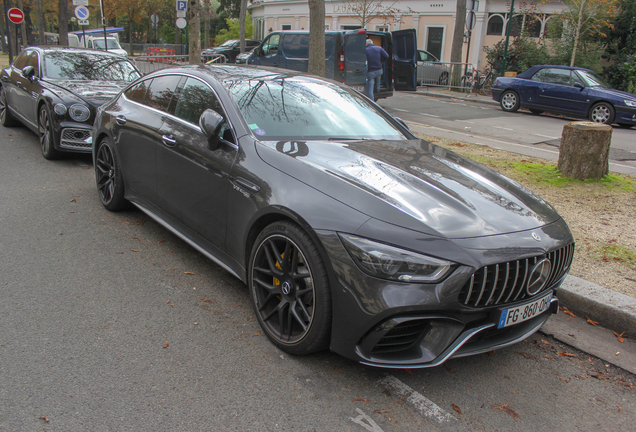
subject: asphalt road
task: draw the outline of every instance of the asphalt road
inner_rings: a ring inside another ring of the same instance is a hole
[[[558,147],[564,124],[568,122],[582,120],[544,114],[534,115],[524,109],[514,113],[503,112],[498,105],[494,105],[461,100],[422,95],[409,92],[396,92],[393,97],[379,100],[378,104],[395,116],[407,121],[413,131],[449,139],[484,145],[551,160],[558,160]],[[610,152],[611,170],[636,175],[636,128],[628,129],[613,127]]]
[[[540,334],[516,346],[488,354],[448,361],[445,366],[424,370],[382,370],[359,365],[328,352],[307,357],[291,357],[274,348],[262,334],[250,307],[245,286],[138,211],[113,214],[104,210],[98,200],[90,158],[76,155],[52,163],[41,158],[37,137],[24,128],[0,128],[0,255],[0,431],[369,431],[373,432],[483,430],[531,431],[546,430],[631,430],[636,413],[635,377]]]

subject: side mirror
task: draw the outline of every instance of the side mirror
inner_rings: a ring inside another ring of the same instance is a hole
[[[585,87],[579,82],[575,82],[574,85],[575,88],[583,89]]]
[[[394,117],[395,120],[397,121],[404,127],[408,130],[410,131],[409,127],[408,126],[404,120],[398,117]]]
[[[33,66],[27,66],[22,69],[22,76],[27,79],[32,80],[35,74],[35,70]]]
[[[199,125],[201,129],[206,136],[208,141],[210,150],[215,150],[218,148],[220,139],[219,132],[225,120],[222,116],[212,109],[206,109],[201,115],[199,121]]]

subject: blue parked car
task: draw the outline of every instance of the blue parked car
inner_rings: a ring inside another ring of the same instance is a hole
[[[636,125],[636,95],[614,89],[591,70],[575,67],[548,65],[537,65],[514,77],[499,77],[492,88],[492,98],[499,102],[503,111],[514,112],[521,108],[529,109],[533,114],[548,112],[586,118],[593,122],[609,124],[616,123],[622,127],[629,128]]]

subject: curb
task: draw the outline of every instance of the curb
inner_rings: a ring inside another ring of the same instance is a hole
[[[624,336],[636,339],[636,299],[574,276],[568,275],[562,285],[557,291],[557,296],[561,304],[566,307],[572,312],[583,317],[589,317],[594,320],[598,320],[603,326],[620,334],[625,332]]]
[[[486,96],[477,95],[461,93],[462,92],[440,91],[417,90],[416,89],[415,94],[426,96],[437,97],[460,100],[468,102],[474,102],[486,104],[499,106],[499,103]]]

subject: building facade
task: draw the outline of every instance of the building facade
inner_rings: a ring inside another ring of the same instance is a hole
[[[368,9],[377,5],[394,8],[390,18],[374,18],[364,26],[367,30],[390,31],[411,28],[417,29],[417,48],[428,50],[443,62],[449,62],[455,22],[456,0],[428,0],[424,1],[406,0],[394,1],[372,0],[325,0],[325,30],[349,30],[363,27],[358,11],[366,4]],[[467,12],[467,26],[473,29],[464,28],[464,44],[462,61],[472,63],[481,69],[486,65],[483,47],[493,45],[505,38],[507,26],[510,20],[510,1],[502,0],[467,0],[467,9],[474,8],[473,12]],[[255,0],[249,7],[255,30],[254,38],[262,39],[271,31],[309,29],[309,9],[307,0]],[[512,20],[511,35],[518,35],[523,29],[529,37],[542,37],[552,16],[562,11],[565,5],[560,1],[552,1],[530,0],[526,2],[516,1]]]

